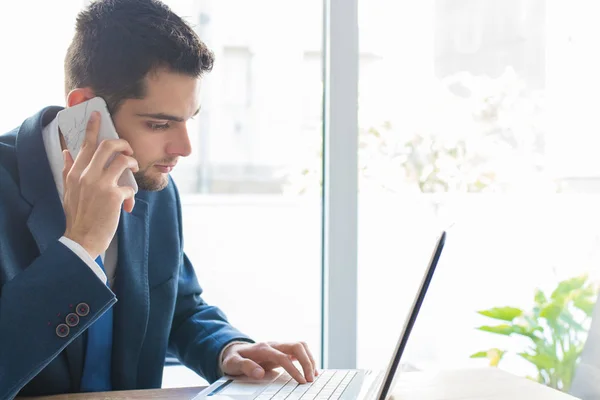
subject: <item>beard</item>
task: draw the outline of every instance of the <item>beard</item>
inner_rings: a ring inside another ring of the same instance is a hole
[[[148,173],[152,165],[150,165],[144,169],[134,173],[134,177],[137,183],[140,190],[149,191],[160,191],[167,187],[169,180],[164,176],[160,173],[157,177],[153,177]]]
[[[147,170],[145,170],[134,173],[134,177],[137,183],[140,190],[149,191],[160,191],[168,186],[168,179],[162,176],[155,178],[150,177],[146,174]]]

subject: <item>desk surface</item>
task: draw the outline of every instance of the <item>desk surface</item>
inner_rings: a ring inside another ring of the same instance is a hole
[[[576,398],[525,378],[519,377],[495,368],[484,368],[480,369],[457,370],[436,372],[417,372],[405,373],[399,378],[394,391],[393,400],[540,400],[575,400]]]
[[[98,393],[80,393],[60,395],[51,396],[29,397],[17,397],[17,400],[105,400],[163,400],[189,400],[199,393],[202,387],[192,387],[188,388],[159,389],[124,391],[118,391]]]
[[[515,376],[494,367],[484,369],[476,369],[435,372],[406,372],[400,377],[394,391],[393,400],[543,400],[572,400],[576,398],[526,379]],[[76,394],[27,398],[38,400],[72,400],[76,399],[89,400],[95,399],[110,400],[138,399],[159,400],[191,399],[199,392],[200,388],[182,388],[176,389],[141,390],[100,393]]]

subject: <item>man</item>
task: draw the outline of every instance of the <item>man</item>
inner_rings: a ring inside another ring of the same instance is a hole
[[[86,391],[119,390],[160,387],[165,357],[170,354],[211,382],[223,374],[262,377],[267,370],[283,366],[300,384],[313,380],[317,372],[313,357],[305,343],[256,343],[230,325],[219,308],[205,304],[193,268],[183,252],[181,207],[178,192],[168,173],[192,150],[185,122],[199,111],[198,94],[202,74],[212,68],[213,56],[188,25],[157,0],[102,0],[91,4],[77,19],[76,32],[65,59],[66,105],[70,107],[97,96],[105,98],[120,139],[105,141],[96,146],[100,121],[97,114],[91,118],[80,154],[74,160],[67,150],[55,117],[60,107],[45,108],[0,138],[0,398]],[[140,190],[136,195],[130,187],[119,187],[116,180],[127,168],[133,171]],[[293,365],[297,359],[302,372]]]

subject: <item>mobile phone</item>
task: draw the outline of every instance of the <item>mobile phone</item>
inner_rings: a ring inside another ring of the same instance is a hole
[[[57,114],[59,128],[65,140],[68,149],[74,160],[76,158],[85,139],[88,121],[93,111],[99,112],[100,118],[100,128],[98,136],[98,145],[104,140],[119,139],[106,104],[104,100],[100,97],[95,97],[91,99],[69,108],[64,109]],[[137,194],[138,186],[130,169],[126,169],[118,180],[118,186],[131,186]],[[109,160],[109,164],[117,154],[115,153]]]

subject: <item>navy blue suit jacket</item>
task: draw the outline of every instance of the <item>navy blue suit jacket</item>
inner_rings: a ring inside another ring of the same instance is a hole
[[[113,291],[103,284],[86,264],[58,240],[65,231],[65,217],[45,151],[41,132],[43,127],[53,119],[60,107],[49,107],[28,119],[18,128],[0,137],[0,399],[12,398],[16,395],[35,395],[76,392],[79,388],[85,354],[85,330],[112,305],[114,312],[114,326],[112,364],[112,384],[114,390],[161,387],[163,365],[167,354],[176,356],[183,363],[211,382],[218,378],[218,354],[232,340],[252,341],[228,323],[224,314],[217,308],[204,303],[194,270],[183,250],[181,207],[178,193],[173,181],[161,192],[138,192],[133,213],[122,212],[118,229],[118,263]],[[79,303],[86,303],[91,311],[63,338],[57,335],[56,328]]]

